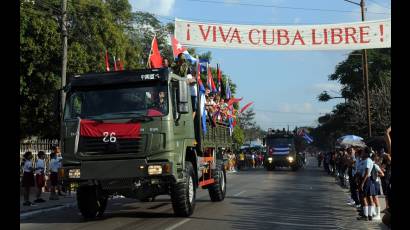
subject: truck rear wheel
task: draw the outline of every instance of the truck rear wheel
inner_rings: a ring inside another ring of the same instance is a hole
[[[195,207],[196,189],[194,182],[194,172],[193,167],[191,162],[185,162],[185,180],[182,182],[178,182],[172,185],[171,190],[171,196],[172,204],[175,215],[182,217],[186,217],[190,216],[193,212]]]
[[[226,173],[225,169],[222,164],[222,166],[217,167],[218,171],[217,169],[214,174],[215,183],[209,187],[208,186],[208,191],[211,199],[213,202],[220,201],[224,200],[226,193]]]

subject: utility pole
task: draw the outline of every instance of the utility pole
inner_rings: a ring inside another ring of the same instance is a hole
[[[368,137],[372,137],[371,123],[370,104],[369,92],[368,75],[368,67],[367,54],[367,50],[363,48],[362,53],[362,66],[364,85],[366,101],[367,118],[368,132]],[[344,0],[347,2],[352,3],[361,7],[361,15],[362,21],[365,21],[365,12],[364,14],[365,8],[365,1],[363,0],[360,1],[360,4],[349,0]]]
[[[61,136],[60,140],[62,144],[62,128],[64,113],[64,106],[66,95],[64,91],[64,88],[66,84],[66,77],[67,57],[67,27],[66,29],[67,21],[67,0],[62,0],[62,19],[61,23],[62,39],[62,46],[63,50],[62,61],[61,82],[61,109],[60,113],[61,123],[60,125],[61,129]]]
[[[368,67],[367,54],[367,50],[365,49],[363,49],[363,72],[365,84],[364,86],[365,90],[366,98],[367,121],[368,125],[368,137],[372,137],[371,123],[370,104],[369,90],[368,75]],[[365,1],[363,0],[361,0],[360,7],[361,5],[361,11],[362,21],[365,21],[365,12],[364,14],[365,8]]]

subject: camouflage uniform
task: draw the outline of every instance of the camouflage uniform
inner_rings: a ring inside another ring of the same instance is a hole
[[[185,57],[182,54],[181,56],[181,60],[184,62],[180,65],[177,63],[173,63],[171,66],[173,73],[174,73],[182,77],[186,77],[189,72],[189,66],[187,62],[186,61]]]

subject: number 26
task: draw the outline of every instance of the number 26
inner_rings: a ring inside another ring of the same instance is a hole
[[[110,132],[112,133],[107,132],[103,132],[104,138],[103,137],[103,142],[116,142],[115,132]]]

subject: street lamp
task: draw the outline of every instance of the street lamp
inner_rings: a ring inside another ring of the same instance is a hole
[[[364,81],[364,85],[366,97],[367,118],[368,128],[368,137],[372,136],[371,128],[371,124],[370,105],[369,93],[368,74],[368,67],[367,54],[367,50],[363,48],[362,53],[363,51],[362,57],[363,73]],[[358,5],[361,7],[361,15],[362,21],[365,21],[365,16],[364,12],[365,8],[365,2],[366,1],[362,0],[358,3],[348,0],[344,0],[344,1]]]

